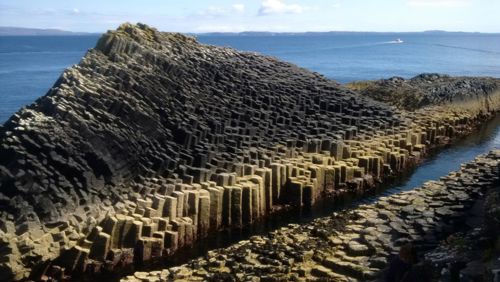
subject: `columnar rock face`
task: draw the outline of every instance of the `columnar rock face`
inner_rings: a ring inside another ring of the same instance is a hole
[[[389,256],[396,253],[400,247],[410,242],[417,248],[424,249],[437,244],[438,240],[454,230],[454,226],[463,225],[463,215],[468,212],[475,200],[486,191],[500,188],[500,151],[496,150],[462,166],[460,170],[443,177],[438,181],[431,181],[414,190],[381,198],[373,204],[360,206],[352,210],[338,213],[328,217],[316,219],[312,223],[301,225],[292,224],[263,236],[253,236],[248,240],[240,242],[228,248],[208,252],[206,256],[177,267],[151,272],[138,272],[123,279],[124,282],[149,281],[378,281],[387,265]],[[418,271],[416,281],[435,281],[426,276],[429,269],[423,265]]]
[[[123,25],[118,30],[105,34],[81,62],[64,73],[48,94],[10,118],[1,129],[1,187],[3,212],[18,217],[32,217],[44,223],[57,221],[69,211],[87,214],[81,208],[95,202],[112,201],[122,198],[116,186],[134,180],[155,176],[176,179],[172,181],[188,184],[215,181],[218,186],[234,184],[235,176],[258,176],[258,169],[268,165],[280,157],[293,157],[296,151],[305,148],[310,151],[331,150],[335,140],[396,125],[400,122],[396,114],[383,105],[359,97],[318,75],[269,57],[199,44],[192,38],[176,34],[161,33],[142,25]],[[364,128],[354,128],[359,122]],[[319,140],[331,140],[324,144]]]
[[[48,259],[63,249],[71,249],[76,261],[82,262],[89,258],[100,262],[114,248],[153,248],[157,246],[175,249],[188,244],[211,229],[248,223],[269,212],[275,203],[287,200],[293,203],[301,203],[300,196],[288,197],[281,191],[286,185],[310,175],[306,167],[294,167],[291,163],[281,164],[282,160],[296,157],[301,152],[337,151],[343,139],[353,139],[356,135],[391,128],[401,122],[397,114],[382,104],[360,97],[319,75],[269,57],[199,44],[193,38],[177,34],[161,33],[144,25],[125,25],[102,36],[96,47],[88,52],[79,64],[65,71],[49,93],[11,117],[0,130],[0,200],[3,244],[10,259],[2,265],[18,277],[28,273],[24,266]],[[311,189],[311,185],[324,186],[318,181],[304,181],[300,189]],[[279,171],[281,178],[272,176],[273,167]],[[150,254],[141,249],[141,258],[148,258]],[[334,159],[318,160],[326,164]],[[72,267],[81,267],[77,262],[72,262]],[[292,174],[297,180],[289,181]]]
[[[80,63],[64,72],[49,93],[13,116],[0,129],[0,226],[0,273],[9,279],[38,278],[44,275],[63,278],[68,273],[78,274],[111,271],[132,265],[138,266],[160,257],[168,256],[219,229],[254,223],[281,205],[310,206],[321,196],[349,190],[363,190],[384,176],[403,170],[421,158],[429,146],[445,143],[450,139],[468,132],[485,116],[500,109],[500,100],[491,100],[489,91],[473,101],[474,107],[428,108],[413,112],[402,111],[359,95],[317,74],[266,56],[199,44],[193,38],[177,34],[163,33],[144,25],[123,24],[118,30],[106,33]],[[485,106],[484,98],[492,101]]]

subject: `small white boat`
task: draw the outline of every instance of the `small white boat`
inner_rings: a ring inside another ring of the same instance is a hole
[[[395,40],[394,43],[403,43],[403,41],[399,38]]]

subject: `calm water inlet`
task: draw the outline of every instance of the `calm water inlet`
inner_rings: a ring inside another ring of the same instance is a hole
[[[461,164],[472,161],[476,156],[486,153],[494,149],[500,149],[500,114],[480,127],[478,131],[460,140],[451,146],[442,150],[426,159],[414,172],[407,176],[398,179],[395,185],[381,194],[388,195],[399,192],[410,190],[421,185],[428,180],[436,180],[452,171],[458,170]],[[368,202],[377,199],[372,197],[364,200]]]

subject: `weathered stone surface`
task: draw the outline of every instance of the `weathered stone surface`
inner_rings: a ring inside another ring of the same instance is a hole
[[[374,204],[362,205],[355,209],[316,219],[312,223],[300,225],[292,224],[262,236],[253,236],[247,241],[242,241],[227,248],[209,252],[205,257],[193,260],[181,266],[168,269],[168,273],[176,272],[184,273],[183,279],[190,281],[220,281],[220,276],[229,281],[252,281],[259,278],[268,281],[322,281],[330,279],[334,281],[370,281],[380,278],[391,254],[396,253],[403,244],[411,242],[418,248],[429,248],[429,240],[410,239],[407,234],[401,234],[402,230],[415,236],[424,236],[431,235],[443,238],[450,234],[439,230],[439,226],[453,224],[453,218],[448,214],[435,213],[430,216],[415,209],[401,209],[403,201],[408,206],[414,204],[427,210],[452,207],[460,203],[468,214],[474,215],[473,203],[484,192],[493,192],[486,209],[490,219],[497,220],[500,180],[500,150],[495,150],[462,167],[459,172],[453,172],[437,181],[429,182],[423,186],[409,191],[382,198]],[[476,253],[477,241],[470,244],[472,249],[457,251],[462,245],[459,237],[448,239],[445,248],[440,247],[433,252],[427,253],[425,259],[431,261],[431,265],[423,266],[417,274],[422,281],[428,281],[428,272],[434,268],[438,270],[434,277],[449,279],[451,274],[446,270],[459,260],[456,256],[465,253],[469,255]],[[481,278],[494,278],[496,266],[478,261],[471,261],[459,271],[461,276],[468,281]],[[500,225],[497,223],[485,225],[491,234],[496,234]],[[160,275],[167,281],[175,281],[175,276]],[[441,207],[432,207],[432,202],[439,199]],[[478,234],[486,235],[476,230],[477,235],[469,234],[470,238],[477,238]],[[468,196],[459,198],[451,197],[458,193]],[[428,226],[427,231],[417,227],[420,225]],[[482,185],[471,185],[479,179]],[[134,281],[127,277],[121,281]],[[435,223],[429,226],[429,218]]]
[[[447,75],[431,73],[426,73],[407,79],[396,77],[374,81],[364,81],[349,83],[348,87],[359,92],[363,95],[406,109],[411,110],[430,105],[436,105],[448,103],[454,101],[464,101],[482,98],[487,103],[493,98],[492,95],[500,86],[498,79],[487,77],[474,78],[470,77],[451,77]],[[416,141],[418,137],[412,137],[412,141]]]

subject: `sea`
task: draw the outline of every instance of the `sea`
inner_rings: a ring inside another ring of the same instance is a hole
[[[442,73],[455,75],[500,77],[500,34],[458,33],[427,32],[422,33],[332,33],[280,34],[246,34],[242,35],[224,34],[196,35],[197,39],[202,43],[233,48],[240,50],[257,52],[284,60],[316,72],[342,83],[346,83],[357,80],[370,80],[398,76],[409,78],[424,72]],[[87,50],[94,47],[99,37],[97,34],[84,36],[0,36],[0,124],[4,123],[10,116],[22,107],[33,102],[39,97],[44,95],[66,68],[78,63]]]

